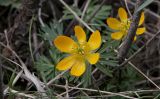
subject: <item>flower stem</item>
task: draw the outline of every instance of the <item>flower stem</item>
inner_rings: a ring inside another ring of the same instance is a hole
[[[127,55],[128,52],[130,48],[134,38],[136,34],[136,30],[137,30],[140,18],[142,11],[137,11],[138,7],[142,4],[144,0],[137,0],[134,12],[132,19],[132,21],[130,27],[128,31],[128,34],[122,44],[119,50],[118,56],[120,64],[121,63],[122,63]]]

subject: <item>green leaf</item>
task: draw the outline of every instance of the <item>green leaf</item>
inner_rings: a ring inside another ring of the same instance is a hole
[[[101,53],[105,52],[107,47],[108,47],[108,44],[104,43],[106,44],[101,45],[103,46],[97,51],[100,53]]]
[[[87,87],[87,86],[91,85],[91,76],[92,70],[91,72],[92,68],[91,70],[91,64],[90,66],[87,62],[87,64],[86,68],[87,66],[85,74],[82,76],[83,87]]]
[[[14,78],[17,76],[15,74],[16,70],[14,70],[10,78],[10,80],[8,84],[9,87],[12,88],[12,84],[14,80]]]
[[[100,60],[100,62],[102,65],[113,66],[113,67],[118,66],[118,61],[112,60]]]
[[[155,0],[147,0],[136,10],[139,11],[141,10],[153,2]]]
[[[102,53],[100,56],[100,58],[108,59],[106,58],[111,59],[117,59],[116,55],[114,51],[110,51],[108,52]]]
[[[40,56],[40,57],[36,63],[36,69],[41,72],[43,72],[44,75],[42,76],[45,76],[46,80],[47,80],[51,79],[55,77],[55,68],[53,67],[55,67],[53,63],[52,65],[52,63],[48,58],[44,56]]]
[[[110,77],[113,77],[112,72],[111,70],[104,65],[102,65],[99,63],[98,62],[95,66],[101,71],[105,74]]]
[[[74,76],[70,76],[69,80],[67,81],[71,82],[75,80],[75,77]]]
[[[40,34],[41,32],[40,36],[45,40],[48,40],[50,44],[51,43],[52,45],[52,42],[57,36],[62,34],[63,32],[63,23],[61,22],[55,21],[57,20],[53,20],[53,22],[50,22],[49,25],[45,25],[45,27],[41,27]]]
[[[19,8],[21,5],[21,1],[19,0],[0,0],[0,5],[4,6],[8,6],[11,5],[11,7],[15,8]]]

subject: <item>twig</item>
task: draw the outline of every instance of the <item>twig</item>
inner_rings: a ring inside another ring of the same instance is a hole
[[[15,72],[16,74],[20,73],[16,71],[11,68],[4,65],[2,65],[2,68],[12,72]],[[20,77],[28,81],[29,82],[30,81],[24,74],[24,72]]]
[[[153,37],[155,34],[150,33],[152,32],[145,31],[145,34],[150,37]],[[160,37],[158,36],[154,38],[160,39]]]
[[[147,76],[140,70],[133,64],[130,62],[129,63],[130,65],[142,75],[150,82],[156,87],[160,90],[160,87],[156,84]]]
[[[80,90],[83,95],[84,93],[85,97],[90,97],[85,91],[81,90]]]
[[[83,20],[85,13],[88,7],[91,0],[87,0],[86,4],[82,13],[81,18]]]
[[[37,34],[36,27],[37,26],[33,25],[33,30],[34,28],[33,35],[33,42],[34,48],[33,55],[34,57],[35,56],[36,61],[38,58],[38,53],[37,53],[34,55],[34,51],[37,49],[38,49],[38,41]]]
[[[54,82],[56,80],[60,78],[63,74],[67,72],[67,70],[62,72],[61,73],[48,82],[47,85],[48,86]]]
[[[18,80],[19,79],[23,72],[23,70],[21,70],[16,76],[13,81],[12,84],[13,87]],[[6,89],[5,87],[4,94],[5,95],[10,88],[9,85]]]
[[[1,56],[0,58],[0,99],[3,99],[3,80],[2,69]]]
[[[65,82],[66,81],[65,87],[66,91],[66,98],[69,98],[68,87],[68,80],[66,78]]]
[[[38,17],[39,21],[43,28],[45,26],[43,21],[41,17],[41,9],[42,5],[45,0],[40,0],[38,12]]]
[[[130,17],[132,18],[132,15],[128,7],[127,0],[124,0],[126,8],[128,12]]]
[[[33,55],[35,55],[42,46],[43,46],[44,42],[45,41],[41,41],[34,51],[33,50]]]
[[[39,80],[34,76],[30,73],[26,66],[20,58],[16,53],[14,50],[13,51],[9,45],[5,45],[1,42],[0,41],[0,45],[4,47],[9,49],[17,58],[20,62],[22,64],[20,65],[17,63],[9,59],[4,57],[1,55],[1,57],[2,57],[17,65],[20,66],[24,71],[26,77],[35,84],[38,91],[43,92],[44,92],[44,88],[43,90],[40,84],[40,80]],[[8,39],[7,37],[6,39]],[[22,65],[23,66],[21,66],[21,65]],[[15,83],[16,83],[16,82],[15,81]]]
[[[151,83],[146,80],[141,80],[143,81],[140,81],[134,84],[134,86],[137,86],[142,85],[146,83]],[[160,77],[154,77],[150,78],[150,79],[155,82],[159,82],[160,81]]]
[[[10,46],[7,46],[0,42],[0,46],[1,45],[9,49],[13,54],[14,56],[15,54],[15,56],[19,61],[21,64],[22,69],[23,69],[25,74],[28,79],[30,79],[30,81],[34,83],[36,87],[39,92],[45,92],[45,91],[41,86],[40,81],[37,77],[32,75],[30,71],[29,71],[27,67],[21,59],[14,50],[12,50]]]
[[[134,38],[136,34],[136,29],[137,31],[139,20],[140,20],[141,12],[143,11],[137,11],[138,8],[144,0],[137,0],[134,13],[133,15],[131,24],[129,30],[128,29],[128,34],[122,44],[119,50],[118,56],[120,64],[121,63],[122,63],[125,58],[126,57],[128,52],[130,48]]]
[[[116,93],[105,91],[98,90],[92,89],[83,88],[73,87],[68,86],[68,88],[81,90],[93,92],[100,92],[104,94],[108,94],[118,96],[124,97],[130,99],[139,99],[137,98],[136,98],[129,96],[118,93]],[[65,86],[61,85],[54,84],[54,86],[61,87],[61,88],[65,88]]]
[[[5,59],[18,66],[21,68],[24,68],[22,66],[14,61],[12,61],[12,60],[8,58],[3,56],[4,55],[0,55],[0,57],[1,57]],[[0,45],[4,45],[1,43],[0,41]]]
[[[151,93],[155,92],[159,92],[159,90],[139,90],[137,91],[129,91],[119,92],[119,93],[127,95],[129,94],[140,93],[146,93],[151,92]],[[95,99],[100,98],[101,99],[102,97],[106,99],[108,97],[112,97],[116,95],[100,95],[102,96],[97,95],[95,96],[88,96],[91,98],[95,98],[93,99],[97,98]],[[76,97],[69,97],[73,99],[75,98],[76,99]],[[82,95],[81,97],[83,97]]]
[[[23,70],[21,70],[16,76],[13,81],[12,84],[13,87],[15,84],[21,76],[23,74]]]
[[[10,88],[7,90],[6,89],[6,93],[9,92],[11,92],[15,94],[29,98],[34,99],[36,99],[36,97],[31,95],[27,94],[14,90]]]
[[[160,29],[158,32],[147,41],[147,43],[146,43],[140,48],[131,56],[121,64],[119,65],[120,67],[125,65],[126,64],[132,59],[140,52],[148,45],[149,45],[151,41],[157,37],[160,33]]]
[[[155,18],[159,20],[160,18],[160,16],[154,12],[149,10],[150,9],[144,9],[145,12],[151,15]],[[135,6],[135,3],[130,0],[126,1],[133,6]]]
[[[32,41],[31,43],[31,37],[32,27],[34,19],[34,16],[32,16],[32,17],[29,28],[29,46],[31,57],[34,63],[34,58],[32,48],[32,43],[31,45]]]
[[[150,82],[156,87],[159,89],[160,89],[160,87],[156,84],[148,77],[140,70],[133,64],[127,59],[124,60],[127,60],[130,65],[137,71]],[[116,49],[115,52],[117,53]],[[116,68],[116,70],[117,70],[117,69]]]
[[[7,31],[8,30],[4,30],[5,38],[6,38],[7,46],[9,46],[9,42],[8,38],[7,34],[8,36]]]
[[[96,68],[92,71],[92,75],[98,71],[98,68]]]
[[[59,97],[67,93],[67,92],[63,92],[63,93],[57,95],[56,97]],[[74,87],[79,87],[82,83],[83,82],[80,83]],[[70,92],[74,90],[75,89],[70,89],[67,91]]]

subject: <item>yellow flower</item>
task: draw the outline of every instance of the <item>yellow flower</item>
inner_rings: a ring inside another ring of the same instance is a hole
[[[100,55],[99,53],[94,53],[94,50],[98,49],[100,47],[101,43],[101,36],[99,31],[94,31],[96,32],[92,33],[87,43],[86,39],[86,35],[83,29],[79,26],[75,26],[74,31],[75,31],[75,35],[77,39],[77,42],[76,42],[72,39],[70,37],[64,36],[59,36],[54,40],[54,44],[58,50],[59,49],[62,52],[68,53],[69,55],[69,56],[63,59],[57,64],[56,68],[59,70],[66,70],[71,69],[70,73],[74,76],[80,76],[85,72],[86,68],[85,62],[86,60],[91,64],[96,64],[99,59]]]
[[[123,38],[127,35],[131,22],[132,21],[128,18],[126,10],[124,8],[120,8],[118,9],[118,13],[120,20],[120,21],[115,18],[111,18],[111,17],[107,19],[107,23],[110,28],[114,30],[116,30],[116,32],[112,33],[111,34],[111,38],[115,40],[119,40]],[[140,27],[142,28],[138,28],[136,32],[136,35],[140,35],[144,33],[146,29],[144,28],[146,27]],[[143,24],[144,20],[144,12],[142,12],[138,26],[141,26]],[[134,40],[136,40],[136,36],[135,35]]]

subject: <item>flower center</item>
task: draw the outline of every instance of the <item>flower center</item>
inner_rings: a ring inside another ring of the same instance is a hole
[[[88,47],[86,42],[82,43],[77,43],[77,44],[73,49],[72,54],[79,56],[77,57],[85,58],[86,55],[90,52],[89,47]]]
[[[126,35],[130,26],[131,22],[130,20],[125,20],[127,21],[123,21],[122,20],[120,29],[124,34],[125,35]]]
[[[81,55],[84,55],[85,53],[84,48],[83,50],[80,46],[78,49],[77,47],[77,53]]]

